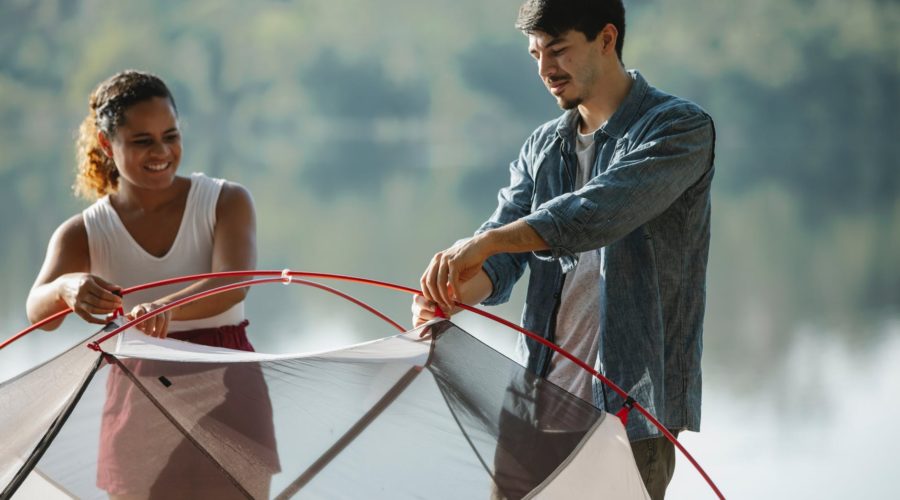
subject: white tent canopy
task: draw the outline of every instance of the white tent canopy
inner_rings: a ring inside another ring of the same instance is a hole
[[[52,360],[0,386],[0,492],[21,496],[57,494],[80,498],[106,498],[109,492],[146,494],[155,497],[201,496],[221,498],[580,498],[586,495],[610,498],[647,498],[621,421],[531,374],[450,322],[444,320],[427,326],[434,336],[421,341],[420,330],[328,352],[282,355],[251,353],[150,338],[130,330],[102,345],[107,354],[86,349],[87,340]]]

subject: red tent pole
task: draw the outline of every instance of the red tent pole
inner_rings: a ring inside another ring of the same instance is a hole
[[[225,285],[192,295],[175,301],[128,322],[88,346],[100,351],[99,344],[124,330],[158,314],[192,301],[229,290],[266,283],[278,282],[304,284],[335,293],[365,308],[392,324],[401,331],[406,330],[373,308],[345,294],[327,286],[304,280],[294,280],[295,277],[326,279],[371,285],[417,295],[423,294],[420,290],[382,281],[337,274],[294,271],[286,269],[282,271],[231,271],[199,274],[167,279],[123,289],[123,295],[146,289],[172,284],[212,278],[267,276],[274,277],[251,280]],[[633,401],[627,393],[616,384],[572,354],[540,336],[502,318],[477,308],[464,304],[456,303],[462,308],[497,322],[523,334],[562,355],[601,381],[624,399]],[[634,401],[633,406],[658,429],[668,439],[674,444],[698,471],[719,498],[725,500],[723,495],[705,471],[693,457],[665,427],[641,405]],[[59,312],[27,328],[0,344],[1,349],[43,325],[73,312],[70,308]]]

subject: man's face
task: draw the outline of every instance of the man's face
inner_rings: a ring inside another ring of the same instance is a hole
[[[530,55],[536,60],[540,77],[552,95],[556,98],[561,109],[572,109],[590,98],[598,79],[602,76],[601,63],[601,36],[597,36],[593,41],[588,41],[582,32],[574,30],[570,30],[556,37],[538,31],[528,35]]]

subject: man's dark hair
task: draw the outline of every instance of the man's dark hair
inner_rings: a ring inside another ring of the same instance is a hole
[[[619,59],[622,62],[622,51],[625,35],[625,11],[622,0],[526,0],[520,8],[515,27],[525,33],[530,34],[540,31],[552,36],[558,36],[570,30],[576,30],[584,34],[588,41],[593,41],[601,30],[608,24],[615,26],[618,31],[615,50]]]

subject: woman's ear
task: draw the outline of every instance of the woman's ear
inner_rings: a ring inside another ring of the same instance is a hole
[[[113,153],[110,140],[104,132],[98,130],[98,142],[101,149],[111,161],[113,157]]]

